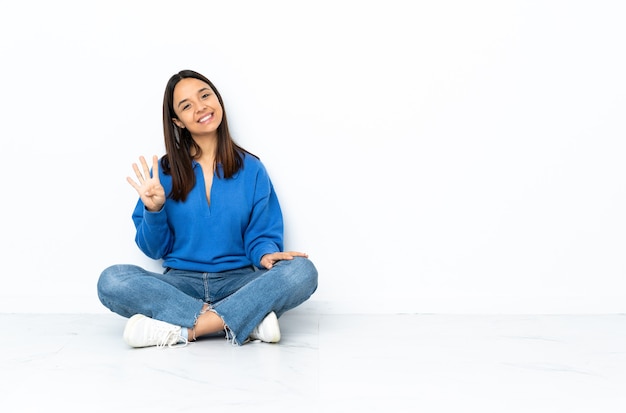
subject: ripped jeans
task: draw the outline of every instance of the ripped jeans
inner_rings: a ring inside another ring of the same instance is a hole
[[[220,316],[226,325],[226,337],[238,345],[242,345],[256,326],[273,310],[279,318],[285,312],[299,305],[308,299],[317,289],[318,272],[309,258],[295,256],[293,260],[283,260],[276,263],[271,270],[259,269],[252,266],[218,273],[207,273],[169,269],[162,273],[151,272],[134,265],[114,265],[104,270],[100,276],[97,285],[98,296],[103,305],[115,313],[127,318],[139,313],[152,318],[190,329],[193,327],[205,303]]]

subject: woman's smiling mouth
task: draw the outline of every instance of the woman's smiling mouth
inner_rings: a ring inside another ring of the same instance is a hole
[[[212,119],[213,115],[212,113],[210,114],[209,114],[200,118],[197,122],[200,123],[206,123]]]

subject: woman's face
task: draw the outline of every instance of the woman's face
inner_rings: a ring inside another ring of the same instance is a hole
[[[209,136],[216,135],[216,131],[222,120],[223,110],[215,93],[208,84],[198,79],[192,78],[185,78],[178,82],[173,91],[173,107],[178,119],[173,119],[173,122],[181,128],[187,128],[193,137]]]

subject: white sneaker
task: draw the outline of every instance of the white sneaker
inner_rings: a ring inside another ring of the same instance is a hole
[[[181,327],[173,325],[169,323],[153,319],[141,314],[137,314],[128,319],[124,332],[123,337],[127,344],[133,347],[146,347],[150,346],[163,347],[167,346],[172,347],[181,341],[185,346],[188,342],[187,339],[181,336]]]
[[[275,343],[280,341],[281,335],[277,315],[273,311],[268,314],[258,326],[254,329],[250,335],[250,340],[260,340],[264,342],[271,343]]]

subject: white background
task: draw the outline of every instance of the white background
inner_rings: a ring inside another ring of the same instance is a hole
[[[308,252],[320,271],[319,289],[307,304],[325,311],[368,312],[520,313],[594,313],[626,311],[626,176],[624,115],[626,111],[626,8],[621,1],[232,1],[35,1],[3,2],[0,8],[2,166],[0,312],[107,312],[96,296],[96,279],[107,265],[130,262],[158,270],[159,264],[146,259],[135,246],[131,214],[137,195],[125,180],[139,155],[163,154],[161,115],[162,95],[169,76],[182,69],[195,69],[213,80],[223,96],[235,140],[262,158],[272,177],[285,213],[287,248]]]

